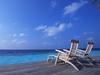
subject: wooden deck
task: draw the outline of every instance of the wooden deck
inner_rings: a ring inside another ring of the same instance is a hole
[[[57,66],[53,66],[55,65],[52,63],[47,63],[46,61],[42,62],[34,63],[28,63],[22,64],[12,65],[0,67],[0,75],[100,75],[100,58],[95,58],[98,59],[98,66],[87,66],[89,67],[84,66],[84,68],[83,68],[79,71],[77,71],[71,66],[67,64],[57,64]]]

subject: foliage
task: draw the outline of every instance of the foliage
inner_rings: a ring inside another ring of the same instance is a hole
[[[100,0],[92,0],[92,3],[97,6],[97,7],[100,11]]]

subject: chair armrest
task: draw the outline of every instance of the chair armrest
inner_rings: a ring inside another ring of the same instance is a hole
[[[76,56],[84,57],[85,51],[80,49],[77,49],[76,54]]]
[[[60,50],[57,49],[55,50],[59,53],[66,53]]]
[[[49,55],[47,59],[48,62],[49,60],[50,59],[55,59],[59,57],[55,55]]]
[[[85,53],[85,51],[80,49],[77,49],[77,52],[81,53]]]
[[[47,57],[58,57],[55,55],[50,55]]]
[[[63,49],[63,51],[67,52],[71,52],[69,50],[65,49]]]

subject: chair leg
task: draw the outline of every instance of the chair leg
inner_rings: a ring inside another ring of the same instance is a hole
[[[56,65],[58,60],[58,56],[55,60],[55,67]]]
[[[76,69],[78,71],[80,70],[76,67],[77,66],[72,63],[68,61],[65,62],[69,64]]]
[[[76,60],[79,64],[83,66],[83,64],[77,60]]]
[[[48,55],[47,62],[49,62],[50,58]]]
[[[87,59],[90,59],[88,60],[92,63],[90,64],[96,65],[95,59],[94,61],[91,57],[87,57]]]

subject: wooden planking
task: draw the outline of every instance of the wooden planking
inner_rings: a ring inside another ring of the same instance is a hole
[[[100,75],[100,65],[99,66],[89,67],[85,67],[79,71],[77,71],[71,66],[67,64],[62,63],[64,64],[57,64],[57,66],[56,66],[52,63],[47,63],[46,61],[44,62],[30,63],[21,64],[15,65],[11,65],[3,67],[0,67],[0,75]],[[96,60],[100,61],[100,60],[99,56],[98,59],[96,56]],[[97,63],[99,64],[100,64],[100,63]]]

